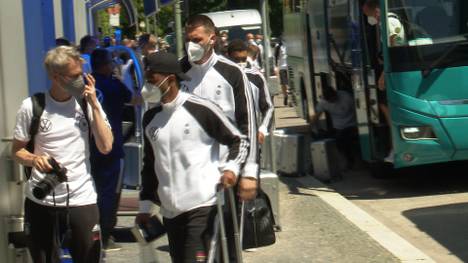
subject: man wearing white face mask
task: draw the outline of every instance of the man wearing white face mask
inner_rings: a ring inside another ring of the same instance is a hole
[[[181,82],[181,90],[192,93],[209,100],[220,106],[223,111],[228,118],[235,123],[238,129],[249,138],[250,146],[248,157],[239,181],[239,195],[242,200],[249,200],[255,198],[257,183],[257,163],[256,134],[255,111],[251,91],[250,93],[249,82],[246,76],[240,68],[233,62],[215,53],[213,48],[216,41],[216,29],[211,19],[203,15],[195,15],[187,20],[185,28],[185,32],[187,55],[181,62],[184,71],[192,80]],[[220,148],[220,157],[226,157],[226,149]]]
[[[389,46],[397,46],[405,44],[405,31],[403,26],[399,18],[396,14],[389,12],[387,17],[388,21],[387,23],[389,34],[388,32],[389,42]],[[363,12],[367,17],[369,24],[373,26],[380,24],[380,14],[381,12],[379,6],[379,0],[367,0],[363,6]]]
[[[215,193],[217,184],[221,183],[225,187],[232,187],[236,182],[238,174],[245,159],[248,146],[247,137],[241,134],[216,105],[207,100],[179,90],[179,81],[190,79],[182,71],[176,56],[170,53],[159,52],[148,55],[145,73],[148,82],[155,86],[150,92],[161,92],[161,100],[156,106],[145,113],[143,118],[144,136],[144,149],[143,168],[141,172],[142,182],[142,189],[140,193],[140,212],[134,221],[139,224],[147,224],[156,204],[161,206],[161,211],[168,236],[170,254],[173,262],[205,262],[209,248],[214,222],[216,196]],[[218,167],[219,156],[215,147],[219,144],[227,145],[229,150],[228,160],[222,167]]]
[[[404,45],[406,41],[404,28],[397,15],[389,12],[387,17],[388,21],[387,24],[388,35],[389,39],[388,40],[389,46],[397,46]],[[381,69],[378,70],[382,72],[379,74],[378,83],[378,92],[377,92],[379,104],[379,108],[384,116],[388,126],[391,127],[391,123],[390,114],[387,101],[387,96],[385,86],[385,78],[383,70],[383,65],[379,65]],[[381,12],[379,6],[379,0],[367,0],[362,8],[363,13],[367,16],[369,25],[376,26],[380,24],[380,16]],[[393,150],[391,149],[388,154],[388,156],[384,158],[385,162],[393,163]],[[379,58],[379,61],[383,63],[383,58]],[[380,31],[380,27],[376,30]],[[379,45],[382,43],[378,43]]]
[[[97,148],[104,155],[112,150],[113,136],[106,115],[96,97],[93,76],[85,74],[87,84],[83,81],[82,60],[79,53],[72,47],[60,46],[48,52],[44,62],[51,84],[50,90],[43,95],[43,110],[40,116],[36,115],[38,105],[35,101],[36,95],[24,100],[17,114],[12,153],[16,161],[24,166],[32,167],[31,173],[26,183],[25,220],[25,231],[29,250],[34,262],[60,262],[59,253],[62,237],[67,234],[73,262],[80,263],[100,263],[100,239],[96,190],[92,179],[89,158],[89,146],[91,135],[95,140]],[[66,180],[59,182],[48,191],[38,191],[41,185],[47,184],[57,168],[52,159],[65,168]],[[33,124],[38,122],[37,132],[31,132]]]

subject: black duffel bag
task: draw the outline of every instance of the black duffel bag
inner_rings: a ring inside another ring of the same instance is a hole
[[[267,246],[275,243],[276,239],[274,228],[275,223],[269,198],[266,193],[259,187],[257,197],[253,200],[244,203],[244,220],[242,244],[242,248],[245,249]]]

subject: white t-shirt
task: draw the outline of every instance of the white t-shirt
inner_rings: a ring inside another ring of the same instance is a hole
[[[334,128],[339,130],[347,128],[356,126],[356,117],[354,109],[354,100],[348,92],[341,90],[337,90],[337,100],[332,103],[327,101],[323,99],[319,100],[319,101],[316,107],[316,114],[319,114],[323,112],[327,112],[330,114]]]
[[[287,58],[287,54],[285,45],[284,44],[280,46],[278,62],[278,66],[280,70],[288,70]]]
[[[89,128],[81,107],[73,97],[69,100],[64,102],[58,102],[51,98],[49,92],[45,92],[45,107],[41,117],[39,128],[35,138],[34,153],[40,155],[46,154],[54,158],[68,170],[67,175],[70,195],[69,206],[80,206],[84,205],[95,204],[97,199],[94,183],[92,179],[90,171],[89,152]],[[26,142],[30,140],[29,129],[33,115],[32,110],[32,101],[30,97],[23,101],[21,106],[17,113],[14,134],[15,139]],[[48,195],[42,200],[36,199],[32,193],[33,187],[46,176],[35,169],[32,169],[31,178],[27,181],[25,190],[27,198],[41,205],[54,206],[54,200],[52,194]],[[67,189],[65,183],[61,183],[55,187],[55,200],[56,206],[65,206],[67,199]],[[88,104],[88,119],[92,122],[91,106]],[[104,119],[107,120],[105,113],[101,109],[101,113]]]

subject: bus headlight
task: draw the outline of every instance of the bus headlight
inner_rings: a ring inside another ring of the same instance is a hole
[[[437,137],[433,131],[432,127],[428,126],[421,126],[419,127],[401,127],[400,130],[402,138],[406,140],[435,140],[438,138]]]

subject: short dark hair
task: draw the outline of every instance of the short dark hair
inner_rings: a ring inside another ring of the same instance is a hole
[[[234,52],[248,51],[247,50],[247,46],[244,41],[243,41],[240,39],[234,39],[229,43],[227,51],[228,53],[228,55],[230,55]]]
[[[208,16],[199,14],[189,17],[185,25],[186,31],[189,31],[197,27],[203,26],[207,32],[212,33],[216,33],[216,27],[213,22]]]
[[[80,48],[79,46],[80,52],[83,52],[86,48],[89,45],[93,43],[95,43],[95,39],[91,36],[89,35],[87,35],[83,37],[80,40]]]
[[[366,6],[369,8],[370,8],[374,9],[379,7],[379,0],[366,0],[364,4]]]
[[[60,46],[71,46],[71,44],[69,40],[63,37],[59,38],[57,38],[55,42],[57,47]]]
[[[91,62],[92,70],[95,71],[97,70],[102,66],[106,65],[112,62],[112,54],[106,49],[102,48],[98,48],[93,51],[91,55]]]

